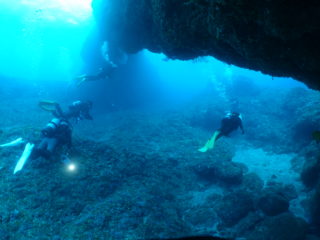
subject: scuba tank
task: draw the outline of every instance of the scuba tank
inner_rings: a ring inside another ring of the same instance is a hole
[[[46,126],[42,131],[41,131],[44,136],[48,137],[52,137],[56,131],[60,123],[60,119],[56,118],[53,118]]]
[[[42,134],[46,137],[54,137],[58,130],[63,129],[71,129],[70,123],[66,120],[65,119],[53,118],[46,126],[42,131]]]

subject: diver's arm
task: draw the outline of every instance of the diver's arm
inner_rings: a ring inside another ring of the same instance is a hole
[[[62,110],[59,104],[57,103],[55,106],[55,111],[53,113],[54,116],[60,118],[64,118],[65,116],[63,115],[65,115]]]

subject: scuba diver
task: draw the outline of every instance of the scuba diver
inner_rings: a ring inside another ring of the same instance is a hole
[[[58,146],[62,146],[66,145],[70,150],[71,146],[72,127],[67,119],[59,118],[53,118],[46,126],[46,127],[41,130],[41,139],[39,144],[28,142],[25,146],[24,150],[14,169],[14,174],[21,170],[28,159],[34,160],[42,157],[49,160],[54,153]],[[27,142],[20,138],[10,143],[18,142],[21,143]],[[10,146],[14,146],[13,144]]]
[[[93,120],[92,116],[90,115],[90,111],[92,107],[92,101],[75,101],[69,106],[67,111],[63,111],[58,103],[51,101],[40,101],[39,104],[40,108],[51,112],[55,117],[47,125],[42,131],[42,139],[40,143],[37,147],[35,156],[37,157],[39,155],[45,158],[49,158],[52,154],[57,145],[67,145],[70,149],[71,145],[72,127],[69,120],[75,120],[76,123],[83,119],[89,120]],[[54,108],[50,108],[51,105]]]
[[[35,159],[39,157],[42,157],[46,159],[50,159],[50,158],[54,152],[57,146],[63,146],[65,145],[70,149],[72,145],[72,127],[70,123],[66,119],[62,118],[53,118],[46,126],[46,127],[41,130],[42,136],[41,142],[37,145],[37,147],[33,149],[31,156],[31,159]]]
[[[39,107],[44,110],[50,112],[57,118],[69,119],[73,119],[77,122],[84,119],[89,120],[93,120],[92,116],[90,115],[90,111],[92,107],[92,102],[90,101],[74,101],[70,106],[69,104],[68,110],[64,112],[61,108],[59,104],[53,101],[40,101],[39,103]]]
[[[117,66],[109,62],[103,67],[99,68],[99,70],[96,74],[92,75],[89,75],[85,74],[75,77],[74,80],[76,81],[76,85],[79,86],[83,83],[86,82],[90,81],[94,81],[106,78],[110,78],[112,75],[112,74],[117,67]]]
[[[232,132],[236,130],[240,127],[242,131],[242,135],[244,132],[242,121],[242,115],[236,112],[228,112],[225,116],[221,121],[221,127],[217,130],[215,131],[213,135],[202,148],[201,148],[197,150],[201,152],[205,152],[214,148],[215,143],[219,138],[223,136],[227,136]]]
[[[82,83],[90,81],[94,81],[102,79],[110,79],[112,76],[114,72],[119,66],[124,65],[126,64],[128,60],[128,56],[119,46],[116,42],[110,42],[104,41],[106,42],[100,43],[101,45],[100,49],[102,54],[101,55],[98,59],[100,59],[100,63],[96,66],[100,66],[100,67],[97,73],[92,75],[85,74],[78,76],[74,78],[75,81],[77,86],[80,86]]]
[[[14,169],[14,174],[22,169],[24,165],[29,158],[34,159],[41,157],[46,159],[50,159],[55,152],[58,146],[66,146],[70,148],[72,144],[72,126],[69,120],[76,120],[76,122],[84,119],[93,120],[89,112],[92,107],[92,102],[88,101],[76,101],[72,103],[69,107],[68,111],[63,112],[59,104],[55,102],[49,101],[43,101],[38,104],[43,109],[52,112],[55,117],[51,120],[41,132],[41,139],[39,144],[36,144],[29,142],[26,144],[23,152]],[[23,138],[19,138],[11,142],[0,145],[0,147],[5,147],[16,146],[26,142]]]

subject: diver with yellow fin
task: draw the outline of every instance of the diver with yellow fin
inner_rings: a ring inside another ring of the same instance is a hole
[[[206,152],[209,150],[214,148],[215,143],[219,138],[223,136],[227,136],[232,132],[236,130],[240,127],[242,131],[242,135],[244,132],[242,121],[242,115],[236,112],[228,112],[225,116],[221,121],[221,127],[217,130],[215,131],[213,135],[202,148],[198,149],[198,151],[202,152]]]

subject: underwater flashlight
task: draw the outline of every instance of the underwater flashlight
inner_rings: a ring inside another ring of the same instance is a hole
[[[67,169],[72,172],[73,171],[76,169],[76,165],[74,163],[70,163],[69,165],[68,163]]]
[[[77,168],[75,163],[71,161],[71,160],[68,155],[65,154],[64,156],[63,154],[61,160],[62,162],[65,166],[67,171],[70,172],[74,172]]]

